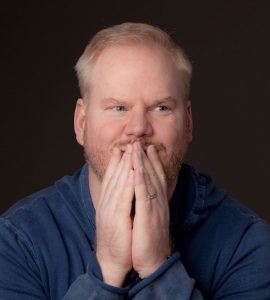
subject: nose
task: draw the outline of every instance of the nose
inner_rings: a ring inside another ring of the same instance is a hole
[[[151,136],[153,132],[153,128],[151,123],[148,119],[147,112],[143,111],[145,110],[141,110],[139,111],[135,111],[131,112],[127,121],[125,128],[125,134],[131,137],[137,138],[147,136]]]

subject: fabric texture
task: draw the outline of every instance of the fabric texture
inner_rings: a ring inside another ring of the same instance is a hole
[[[77,300],[96,299],[133,299],[137,300],[148,299],[164,299],[199,300],[203,299],[250,300],[270,300],[270,229],[268,224],[245,206],[228,196],[225,191],[215,186],[213,180],[207,175],[199,173],[189,165],[183,165],[180,172],[176,189],[170,204],[171,223],[170,227],[174,250],[172,256],[166,260],[162,266],[148,277],[141,280],[135,271],[130,272],[126,283],[121,289],[104,283],[94,250],[95,236],[95,210],[92,204],[88,181],[88,166],[86,164],[72,176],[63,177],[52,186],[27,197],[18,202],[0,217],[0,299],[6,300],[53,299]]]

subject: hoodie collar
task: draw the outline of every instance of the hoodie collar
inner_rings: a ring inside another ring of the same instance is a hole
[[[213,208],[217,206],[224,198],[226,194],[225,191],[216,187],[212,178],[205,174],[197,172],[194,168],[187,164],[183,164],[180,171],[176,188],[174,195],[170,203],[171,225],[171,230],[179,232],[188,231],[201,220],[205,218],[209,215]]]

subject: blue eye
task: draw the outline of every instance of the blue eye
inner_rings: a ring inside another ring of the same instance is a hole
[[[126,111],[126,108],[124,106],[118,105],[120,106],[115,106],[111,108],[112,110],[122,112],[122,111]]]
[[[157,110],[161,112],[164,112],[170,110],[170,108],[164,105],[160,105],[156,107]]]

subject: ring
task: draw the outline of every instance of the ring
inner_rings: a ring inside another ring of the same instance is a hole
[[[156,193],[148,195],[148,198],[150,201],[157,198],[157,194]]]

